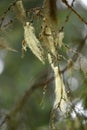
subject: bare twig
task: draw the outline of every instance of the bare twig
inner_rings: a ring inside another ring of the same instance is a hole
[[[71,59],[71,63],[70,61],[62,71],[61,69],[61,73],[64,73],[65,71],[73,66],[73,62],[76,62],[77,58],[78,58],[79,54],[83,48],[86,40],[87,38],[87,34],[86,37],[81,41],[79,46],[78,47],[76,51],[74,51],[74,54]],[[68,46],[64,45],[66,48],[70,49]],[[73,50],[72,49],[72,51],[73,51]]]
[[[72,12],[73,10],[73,14],[74,12],[78,18],[85,24],[87,25],[87,21],[84,20],[79,13],[72,8],[68,3],[67,0],[62,0],[62,1]]]
[[[54,78],[55,77],[51,77],[50,79],[45,80],[40,83],[41,82],[38,82],[30,86],[29,87],[29,88],[25,93],[22,98],[21,98],[13,108],[5,117],[3,121],[1,122],[0,127],[6,122],[8,121],[9,123],[9,120],[13,119],[20,111],[21,113],[21,111],[26,103],[29,99],[33,92],[37,89],[42,88],[50,82],[52,82]],[[39,81],[40,81],[40,80],[39,79]]]
[[[46,85],[54,79],[54,77],[49,78],[51,79],[46,80],[41,83],[37,83],[29,87],[29,88],[25,93],[23,97],[21,99],[15,106],[11,112],[8,114],[12,116],[18,113],[24,106],[29,98],[36,89],[44,87]]]
[[[0,30],[1,28],[1,27],[5,18],[7,14],[11,9],[14,5],[15,7],[15,5],[18,0],[16,0],[12,2],[9,6],[4,12],[2,17],[0,19]]]
[[[3,49],[14,52],[18,52],[18,51],[12,48],[5,44],[0,43],[0,49]]]
[[[64,23],[64,25],[60,28],[59,32],[62,32],[64,29],[65,25],[69,20],[70,16],[72,12],[71,10],[66,17]],[[73,0],[71,4],[71,7],[75,6],[74,5],[75,0]]]

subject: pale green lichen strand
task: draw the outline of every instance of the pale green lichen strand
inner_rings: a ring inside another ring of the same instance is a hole
[[[49,52],[48,54],[48,59],[50,64],[52,68],[54,73],[55,85],[54,91],[55,95],[55,99],[53,104],[53,108],[56,109],[59,107],[62,112],[62,113],[66,113],[66,110],[67,106],[66,108],[68,101],[67,94],[65,89],[65,85],[64,85],[62,76],[59,72],[59,69],[57,65],[55,65],[55,64],[52,60],[52,58]]]
[[[24,39],[26,43],[26,44],[31,50],[36,57],[43,63],[44,63],[44,51],[40,43],[40,42],[35,35],[35,31],[33,26],[28,22],[26,22],[26,25],[24,27]]]

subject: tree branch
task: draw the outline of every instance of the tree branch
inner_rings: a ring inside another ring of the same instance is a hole
[[[0,123],[0,127],[2,127],[3,124],[7,122],[10,122],[15,116],[16,118],[16,116],[20,111],[21,113],[21,111],[23,108],[25,104],[26,104],[30,97],[33,93],[34,91],[40,88],[42,88],[46,85],[50,83],[48,82],[52,82],[54,79],[54,77],[52,77],[46,80],[43,80],[40,84],[40,80],[42,79],[37,80],[39,81],[34,84],[29,86],[29,88],[24,94],[21,98],[19,101],[18,99],[18,101],[14,106],[12,110],[5,116],[4,120]],[[46,78],[46,74],[45,74],[40,77],[41,78],[43,77]]]
[[[87,34],[86,37],[81,41],[79,46],[78,47],[76,51],[74,51],[74,55],[72,57],[70,62],[66,65],[64,69],[59,72],[63,73],[73,66],[73,62],[76,62],[77,58],[78,58],[79,54],[83,48],[86,40],[87,40]],[[66,48],[70,49],[70,48],[66,46]]]
[[[77,14],[77,10],[76,12],[68,3],[67,0],[62,0],[62,1],[72,12],[73,10],[73,14],[74,12],[80,20],[85,24],[87,25],[87,21],[84,20],[78,12]]]

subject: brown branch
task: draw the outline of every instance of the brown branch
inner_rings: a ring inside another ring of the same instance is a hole
[[[62,0],[62,1],[72,12],[73,10],[73,14],[74,12],[80,20],[87,25],[87,21],[84,20],[78,12],[77,14],[77,10],[76,12],[68,3],[67,0]]]
[[[1,28],[1,27],[3,23],[3,21],[4,21],[7,14],[11,9],[14,5],[15,7],[15,5],[18,0],[16,0],[12,2],[9,6],[4,12],[2,17],[0,19],[0,30]]]
[[[50,79],[45,80],[40,83],[40,82],[38,82],[30,86],[29,87],[29,88],[22,97],[16,104],[17,105],[14,105],[13,109],[7,114],[2,122],[1,121],[0,128],[4,123],[8,122],[16,116],[23,108],[26,103],[29,99],[30,97],[36,89],[42,88],[50,82],[52,82],[54,78],[55,77],[51,77]],[[40,81],[40,79],[38,80]],[[46,75],[45,74],[45,76],[46,76]]]
[[[59,32],[62,32],[64,29],[65,25],[69,20],[70,16],[72,12],[71,10],[66,17],[64,23],[64,25],[60,28]],[[75,0],[73,0],[71,4],[71,7],[75,6],[74,5]]]
[[[27,91],[26,91],[24,95],[21,99],[15,106],[13,110],[8,114],[13,117],[13,115],[14,115],[21,111],[24,106],[29,98],[36,89],[44,87],[46,85],[54,79],[54,77],[49,78],[51,79],[46,80],[41,83],[37,83],[33,85],[31,85]]]
[[[18,51],[12,48],[5,44],[0,43],[0,50],[5,50],[14,52],[18,52]]]
[[[49,4],[50,12],[50,17],[51,17],[53,21],[57,22],[57,8],[56,1],[58,0],[49,0]]]
[[[87,40],[87,34],[86,36],[80,43],[80,44],[77,49],[74,53],[74,55],[72,57],[70,62],[66,65],[64,69],[59,72],[63,73],[73,66],[73,63],[76,62],[77,58],[78,58],[79,54],[83,48],[86,40]],[[70,49],[70,48],[66,46],[66,48]]]

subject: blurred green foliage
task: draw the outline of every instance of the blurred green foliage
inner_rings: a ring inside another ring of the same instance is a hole
[[[32,53],[28,48],[28,50],[25,54],[24,58],[22,60],[21,56],[22,54],[21,49],[21,45],[23,38],[23,28],[21,24],[17,19],[15,19],[14,20],[15,14],[10,11],[10,13],[8,12],[4,21],[4,23],[7,23],[11,18],[13,19],[13,23],[5,28],[5,29],[0,30],[0,37],[4,39],[10,47],[18,51],[19,52],[13,52],[5,50],[0,50],[0,60],[3,62],[4,68],[3,72],[0,75],[0,110],[9,111],[12,109],[14,105],[20,98],[29,87],[32,81],[32,79],[34,80],[38,78],[38,74],[42,72],[46,71],[49,66],[47,65],[43,65]],[[29,99],[27,103],[20,114],[20,121],[19,123],[21,127],[20,129],[23,130],[44,130],[48,129],[50,114],[51,109],[51,105],[50,100],[48,96],[46,96],[44,102],[45,107],[43,110],[40,105],[42,98],[43,93],[42,89],[37,89],[32,95]],[[72,13],[68,22],[65,26],[64,31],[65,33],[64,42],[74,47],[75,46],[79,45],[79,41],[82,40],[82,34],[84,30],[84,24],[80,21],[76,15]],[[23,0],[24,6],[26,10],[30,10],[29,9],[34,7],[41,6],[43,1],[41,0]],[[69,11],[70,10],[59,9],[58,11],[59,27],[57,28],[60,28],[64,23],[64,21]],[[11,0],[0,0],[0,17],[3,16],[4,11],[6,10],[11,2],[14,2]],[[81,94],[84,99],[84,103],[85,107],[87,108],[87,104],[86,102],[87,96],[87,91],[86,86],[87,88],[87,83],[83,85],[86,87],[81,88],[81,85],[76,91],[77,94],[79,89],[83,92]],[[84,8],[80,7],[79,6],[79,10],[77,6],[77,10],[86,20],[87,18],[87,12]],[[34,27],[35,25],[37,32],[41,27],[39,22],[38,24],[38,19],[36,23],[34,20]],[[66,51],[63,48],[63,51],[60,52],[64,55]],[[71,126],[70,129],[67,128],[67,130],[71,130]],[[74,126],[68,123],[70,122],[67,123],[72,126]],[[67,127],[66,124],[63,125]],[[73,129],[73,130],[77,130],[78,129]],[[62,126],[61,123],[60,126]],[[82,89],[85,88],[84,90]],[[84,93],[85,90],[85,95]],[[79,98],[79,93],[78,95]]]

